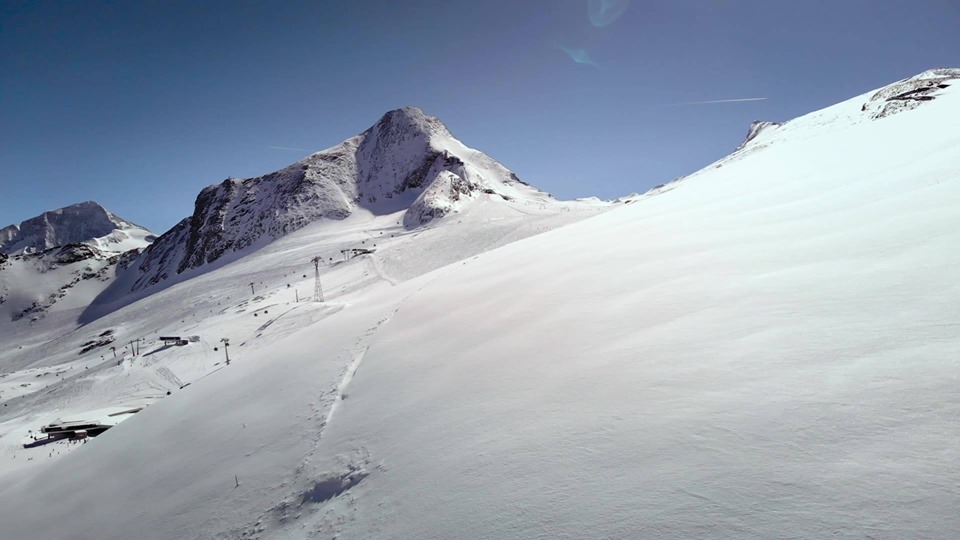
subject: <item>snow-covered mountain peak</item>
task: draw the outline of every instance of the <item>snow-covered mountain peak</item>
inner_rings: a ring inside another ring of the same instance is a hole
[[[420,134],[430,137],[436,135],[450,137],[450,133],[444,124],[437,118],[426,114],[421,109],[414,107],[406,106],[399,109],[389,111],[382,116],[371,130],[379,133],[383,136],[402,136],[406,134],[416,135]]]
[[[0,260],[0,322],[28,321],[32,324],[52,313],[65,312],[85,306],[111,282],[117,271],[125,268],[154,238],[151,232],[108,211],[96,202],[88,201],[47,212],[16,225],[11,225],[0,231],[0,252],[5,253]]]
[[[113,214],[94,201],[87,201],[48,211],[22,222],[18,225],[12,224],[0,230],[0,251],[9,254],[27,252],[31,253],[69,244],[87,244],[104,251],[120,252],[145,247],[153,238],[152,233],[143,227]]]
[[[489,199],[499,203],[554,203],[552,197],[522,182],[508,169],[483,153],[469,148],[455,138],[439,120],[414,107],[405,107],[385,113],[373,126],[335,146],[308,156],[280,170],[263,176],[241,180],[230,179],[203,189],[197,198],[194,213],[163,235],[144,255],[138,267],[141,274],[132,288],[139,289],[218,260],[222,257],[280,237],[321,219],[342,220],[358,212],[386,215],[402,212],[401,222],[407,229],[416,228],[462,210],[479,200]]]

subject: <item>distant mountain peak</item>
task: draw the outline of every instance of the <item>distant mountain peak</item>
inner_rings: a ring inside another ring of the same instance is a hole
[[[69,244],[86,244],[108,251],[122,251],[146,245],[152,235],[148,230],[134,223],[116,216],[94,201],[85,201],[61,208],[50,210],[17,224],[12,224],[0,230],[0,251],[9,254],[24,252],[35,252]]]
[[[217,260],[228,253],[240,251],[260,242],[275,239],[321,219],[341,220],[358,211],[384,215],[403,212],[403,224],[412,229],[461,210],[485,196],[501,203],[517,199],[551,200],[550,196],[523,183],[508,169],[483,153],[469,148],[454,137],[440,120],[415,107],[403,107],[386,112],[368,129],[328,149],[315,153],[274,173],[242,180],[230,179],[203,189],[197,198],[193,215],[183,220],[159,239],[145,254],[139,268],[142,273],[133,288],[138,289]]]

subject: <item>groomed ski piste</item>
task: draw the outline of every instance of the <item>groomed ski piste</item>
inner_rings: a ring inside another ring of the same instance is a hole
[[[0,400],[0,536],[14,538],[398,538],[952,538],[960,534],[960,470],[956,467],[960,423],[960,129],[960,96],[951,77],[931,100],[885,112],[876,90],[761,132],[734,155],[627,203],[477,204],[422,228],[404,228],[398,215],[355,214],[343,221],[320,221],[67,331],[52,324],[17,337],[0,354]],[[22,449],[26,430],[56,420],[99,415],[146,406],[88,443]],[[139,356],[79,355],[79,346],[108,330],[123,341],[143,337]],[[320,256],[324,302],[312,302],[314,256]],[[200,335],[197,344],[164,347],[159,335]],[[338,261],[341,249],[374,249],[373,253]],[[32,377],[40,391],[14,390]],[[222,338],[229,338],[230,364],[223,359]]]

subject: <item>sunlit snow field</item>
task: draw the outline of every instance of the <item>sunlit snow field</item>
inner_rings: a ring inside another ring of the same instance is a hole
[[[75,329],[48,324],[42,336],[0,351],[0,393],[15,392],[0,414],[0,523],[9,538],[835,538],[954,538],[960,530],[960,392],[960,129],[960,95],[952,88],[922,106],[875,120],[861,108],[872,92],[764,132],[738,152],[699,172],[627,203],[479,204],[425,229],[404,230],[396,215],[316,223],[229,264],[183,281]],[[54,419],[149,405],[89,444],[24,450],[26,432]],[[113,328],[123,341],[143,336],[142,355],[122,361],[78,354],[80,343]],[[313,304],[312,256],[335,259],[320,268],[325,302]],[[200,336],[200,343],[164,349],[155,339],[168,333]],[[340,249],[374,246],[376,253],[338,262]],[[3,322],[4,343],[19,343],[27,331]],[[224,366],[221,338],[230,338],[231,366]],[[15,388],[29,379],[44,388],[25,394]],[[72,368],[63,376],[34,374]]]

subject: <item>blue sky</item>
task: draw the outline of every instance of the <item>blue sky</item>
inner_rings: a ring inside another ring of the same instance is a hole
[[[369,127],[387,110],[410,104],[440,118],[460,140],[504,163],[526,181],[563,198],[593,195],[611,199],[690,173],[730,152],[742,139],[751,120],[786,120],[930,68],[960,64],[960,4],[954,0],[820,0],[656,1],[608,2],[607,10],[590,12],[588,0],[365,1],[259,2],[230,1],[0,2],[0,225],[20,221],[46,210],[92,198],[122,216],[161,233],[190,213],[199,189],[228,177],[251,177],[279,169],[310,152],[270,148],[325,149]],[[679,103],[757,97],[767,100],[703,105],[673,105]]]

